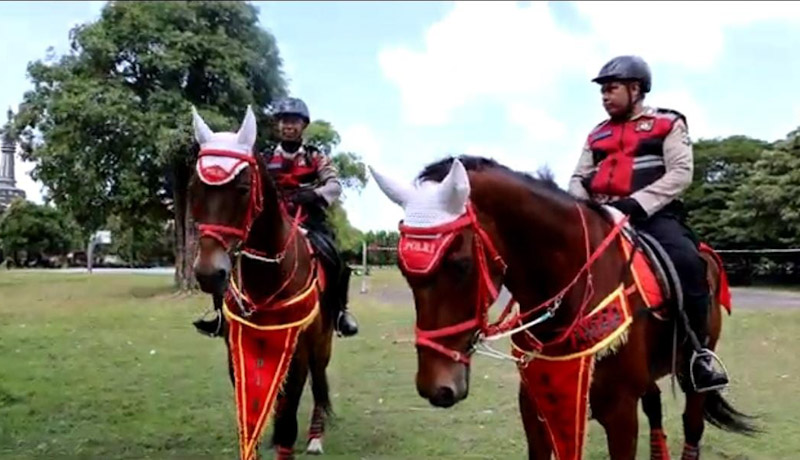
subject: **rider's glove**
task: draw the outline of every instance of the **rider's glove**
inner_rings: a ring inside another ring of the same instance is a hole
[[[647,215],[645,211],[638,202],[638,201],[630,197],[609,203],[609,204],[629,216],[631,222],[641,222],[647,219]]]
[[[320,204],[320,202],[325,200],[321,196],[312,190],[303,190],[294,194],[291,199],[295,204],[300,205],[305,205]]]

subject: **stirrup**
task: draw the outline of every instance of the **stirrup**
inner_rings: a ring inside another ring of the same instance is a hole
[[[198,332],[209,337],[215,338],[220,336],[221,331],[223,322],[222,313],[215,310],[210,310],[205,312],[203,316],[199,319],[194,321],[193,324]],[[213,332],[209,332],[200,328],[198,325],[207,321],[206,319],[211,312],[216,312],[216,327]]]
[[[695,350],[692,355],[689,365],[689,371],[692,387],[696,393],[701,393],[724,389],[729,385],[730,381],[728,375],[727,369],[721,359],[711,350],[703,347],[701,350]],[[698,359],[705,356],[709,356],[712,358],[712,362],[718,363],[727,381],[726,383],[711,386],[703,389],[698,391],[695,379],[694,365]]]
[[[336,333],[337,337],[341,338],[344,337],[350,337],[357,334],[358,330],[354,333],[349,336],[344,335],[341,331],[340,328],[340,322],[342,318],[343,317],[347,314],[347,310],[341,310],[337,316],[334,325],[334,330]]]

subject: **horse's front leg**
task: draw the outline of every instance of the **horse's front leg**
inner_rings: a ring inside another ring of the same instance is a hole
[[[523,384],[520,384],[519,393],[519,405],[528,445],[528,456],[530,460],[551,460],[552,448],[543,422],[539,417],[535,403],[529,395]]]
[[[593,398],[591,403],[594,417],[603,427],[606,432],[609,456],[610,460],[634,460],[636,456],[638,428],[637,408],[639,397],[632,393],[619,389],[615,392],[605,392],[604,398]]]
[[[666,440],[667,438],[662,425],[663,418],[662,413],[661,391],[654,381],[642,397],[642,407],[644,412],[648,419],[650,428],[650,456],[651,460],[670,460],[670,456]]]
[[[294,458],[294,446],[298,434],[297,411],[308,374],[308,351],[303,336],[301,336],[285,382],[276,402],[275,426],[272,438],[276,453],[275,460],[289,460]]]

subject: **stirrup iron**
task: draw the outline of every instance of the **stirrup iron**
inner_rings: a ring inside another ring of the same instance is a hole
[[[728,371],[721,359],[711,350],[703,347],[702,349],[693,351],[693,353],[689,363],[689,371],[692,387],[696,393],[703,393],[723,389],[729,385]],[[714,362],[718,363],[728,382],[721,384],[708,387],[698,391],[695,379],[694,366],[698,358],[705,356],[710,356],[712,359],[712,363]]]

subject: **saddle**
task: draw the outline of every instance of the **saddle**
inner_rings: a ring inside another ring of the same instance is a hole
[[[656,239],[646,232],[635,228],[628,223],[622,230],[620,239],[622,244],[623,255],[628,264],[637,289],[651,314],[661,320],[669,319],[669,307],[683,308],[683,298],[680,280],[674,264],[667,254],[663,247]],[[624,218],[624,214],[612,206],[603,206],[616,224]]]

